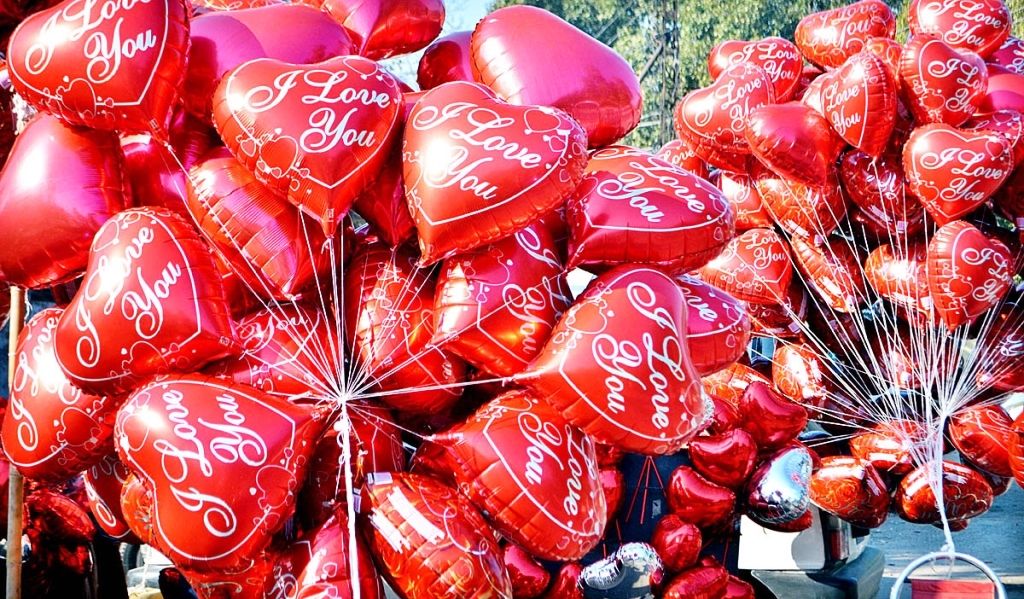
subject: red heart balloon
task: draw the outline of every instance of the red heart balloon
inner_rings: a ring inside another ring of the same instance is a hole
[[[241,385],[233,385],[193,374],[158,378],[135,392],[118,414],[116,437],[120,457],[152,495],[152,528],[160,547],[177,564],[199,570],[229,572],[242,570],[264,549],[294,510],[295,497],[313,449],[313,442],[324,426],[321,415]]]
[[[25,506],[29,521],[29,534],[34,533],[51,544],[79,545],[91,542],[95,536],[95,528],[84,509],[71,498],[45,488],[36,491],[25,498]]]
[[[751,175],[755,182],[762,200],[762,204],[777,224],[789,233],[817,240],[824,239],[836,229],[847,214],[847,203],[845,195],[833,170],[829,171],[826,185],[819,187],[809,186],[801,182],[781,177],[759,163],[752,170]]]
[[[367,1],[345,0],[320,0],[321,8],[351,33],[356,43],[358,54],[372,60],[377,60],[414,52],[423,49],[439,35],[445,18],[445,8],[442,0],[377,0]]]
[[[867,286],[862,275],[861,258],[856,247],[849,241],[843,238],[833,236],[826,239],[818,246],[801,236],[795,234],[790,240],[795,264],[804,276],[804,282],[822,298],[829,307],[842,313],[851,313],[857,310],[859,304],[867,299]]]
[[[770,386],[773,382],[764,375],[748,366],[738,362],[718,372],[703,378],[702,381],[706,394],[726,402],[738,409],[741,396],[750,384],[757,382]]]
[[[710,177],[709,181],[717,185],[731,204],[735,217],[735,225],[738,232],[757,228],[771,228],[774,223],[769,212],[765,209],[754,179],[748,173],[732,173],[727,171],[719,170]]]
[[[680,138],[687,139],[695,145],[700,156],[712,165],[734,171],[742,171],[746,155],[750,153],[750,148],[746,140],[747,118],[751,110],[762,105],[775,103],[777,98],[771,78],[765,69],[750,62],[742,62],[725,69],[711,86],[691,91],[686,94],[674,110],[675,129]]]
[[[796,438],[806,425],[808,417],[807,412],[802,406],[783,399],[767,385],[761,382],[753,382],[744,391],[737,406],[742,418],[741,428],[751,434],[761,453],[770,452],[780,448]]]
[[[989,81],[986,95],[979,107],[979,112],[989,112],[1001,110],[1014,110],[1018,112],[1024,112],[1024,76],[997,65],[989,64],[987,68],[989,76]]]
[[[399,84],[388,72],[369,60],[352,56],[335,58],[312,65],[297,65],[271,59],[252,60],[226,72],[214,95],[214,124],[230,150],[241,163],[272,190],[318,220],[328,235],[332,233],[357,196],[381,171],[399,134],[403,105]]]
[[[746,138],[754,155],[765,165],[781,177],[817,187],[823,187],[828,184],[833,165],[845,146],[845,142],[832,129],[821,113],[800,102],[759,106],[750,111],[747,121]]]
[[[768,37],[760,40],[749,42],[732,40],[721,42],[714,46],[709,54],[708,63],[709,72],[712,79],[717,79],[721,73],[733,65],[744,62],[755,64],[763,68],[772,79],[777,102],[787,102],[793,99],[802,74],[802,57],[798,48],[790,41],[780,37]]]
[[[721,599],[755,599],[755,591],[752,585],[730,574],[725,593]]]
[[[590,149],[614,144],[635,128],[640,121],[642,101],[640,83],[631,66],[616,52],[550,12],[530,6],[509,6],[492,12],[478,24],[472,38],[472,61],[476,80],[493,89],[497,96],[512,104],[549,106],[565,111],[586,130]],[[550,60],[557,53],[559,60]]]
[[[1002,477],[1013,477],[1013,472],[1010,463],[1009,448],[1012,441],[1011,434],[1012,420],[1002,406],[996,405],[970,407],[954,414],[949,421],[949,436],[954,446],[969,463],[986,472]]]
[[[921,423],[905,420],[895,420],[880,423],[874,426],[872,431],[859,434],[850,439],[851,452],[854,456],[868,461],[880,471],[898,476],[906,475],[917,465],[914,455],[927,440],[927,432]]]
[[[832,392],[829,385],[831,373],[824,359],[814,347],[807,343],[791,344],[786,343],[777,345],[772,360],[772,378],[779,393],[789,400],[812,410],[823,408]]]
[[[66,0],[53,8],[37,13],[24,20],[12,36],[7,54],[8,68],[15,90],[29,103],[58,117],[67,123],[99,129],[140,131],[165,136],[184,76],[189,46],[188,10],[182,0],[131,2],[82,3],[77,0]]]
[[[567,203],[567,218],[570,228],[568,268],[600,268],[626,263],[649,264],[680,272],[700,267],[717,254],[734,235],[734,219],[729,203],[721,192],[705,180],[641,150],[625,146],[612,146],[593,153],[587,166],[585,177]]]
[[[863,269],[864,277],[878,295],[898,305],[925,313],[931,312],[933,301],[929,292],[926,265],[928,247],[922,242],[885,244],[878,247],[868,256]]]
[[[952,521],[966,520],[986,512],[991,506],[993,498],[992,488],[979,473],[966,466],[943,459],[941,466],[942,472],[942,500],[946,518]],[[940,517],[937,499],[930,483],[935,474],[933,464],[923,464],[907,475],[900,484],[893,499],[897,514],[903,519],[913,523],[924,524],[938,522]]]
[[[803,17],[797,25],[794,35],[796,44],[807,59],[812,62],[826,68],[838,68],[852,56],[863,50],[866,43],[871,37],[893,38],[896,30],[896,18],[891,9],[884,3],[879,0],[862,0],[849,5],[835,9],[818,12]]]
[[[860,52],[850,57],[838,70],[823,77],[821,92],[822,113],[837,133],[850,144],[873,157],[878,157],[887,146],[895,126],[897,102],[895,81],[881,58],[869,52]],[[871,3],[876,0],[863,0]]]
[[[423,475],[378,473],[368,478],[365,500],[369,502],[371,531],[367,536],[372,550],[389,584],[408,599],[433,599],[441,595],[454,593],[465,597],[512,597],[511,583],[493,532],[473,505],[455,490]]]
[[[425,271],[416,267],[414,258],[404,249],[391,250],[381,242],[367,244],[358,250],[345,270],[342,277],[346,341],[358,366],[356,380],[360,388],[380,389],[380,399],[395,409],[420,414],[432,414],[442,412],[453,405],[462,393],[458,385],[465,377],[465,362],[432,345],[433,329],[432,308],[436,287]]]
[[[1013,279],[1012,257],[1007,248],[997,240],[988,238],[975,227],[964,221],[955,221],[940,228],[929,242],[926,266],[929,292],[939,316],[946,326],[951,330],[985,313],[1002,299]]]
[[[152,493],[147,487],[136,475],[129,473],[121,491],[120,505],[122,514],[126,523],[134,535],[144,543],[159,549],[159,542],[155,535],[152,513]]]
[[[734,404],[713,396],[709,396],[714,407],[714,414],[711,421],[708,426],[707,432],[712,435],[721,434],[732,430],[738,427],[741,421],[741,418],[737,409]]]
[[[774,304],[748,304],[747,309],[751,319],[752,335],[770,337],[776,337],[782,339],[800,338],[808,313],[808,309],[812,303],[810,295],[802,281],[797,276],[791,283],[786,297],[782,298],[782,302]]]
[[[512,597],[527,599],[535,599],[541,595],[549,585],[551,576],[549,572],[534,558],[515,545],[509,543],[504,550],[504,561],[512,586]]]
[[[63,480],[93,466],[113,449],[112,436],[116,411],[120,403],[116,398],[90,395],[73,386],[59,366],[54,349],[54,335],[63,310],[50,308],[37,313],[22,330],[18,340],[14,375],[10,399],[0,434],[6,458],[27,477],[48,480]]]
[[[599,472],[603,491],[606,503],[606,522],[612,522],[619,513],[625,502],[625,481],[624,476],[618,468],[613,466],[602,466]]]
[[[673,280],[659,271],[626,264],[600,276],[562,317],[538,358],[515,379],[560,410],[568,421],[580,427],[598,442],[616,445],[628,451],[651,454],[662,454],[676,451],[697,433],[705,417],[699,377],[689,358],[685,327],[686,309],[682,292]]]
[[[983,333],[978,342],[980,349],[979,371],[976,380],[979,388],[991,387],[1003,391],[1015,391],[1024,389],[1024,319],[1021,309],[1024,305],[1017,301],[1006,300],[1000,307],[990,327]]]
[[[809,488],[811,501],[820,508],[854,525],[866,528],[876,528],[882,525],[888,517],[890,501],[889,493],[880,474],[870,462],[859,458],[843,456],[822,457],[822,466],[812,475]]]
[[[515,106],[502,102],[488,89],[473,83],[452,82],[429,91],[416,103],[405,129],[404,154],[404,178],[407,198],[418,230],[423,265],[495,241],[523,228],[562,203],[582,178],[586,160],[584,131],[563,112],[540,106]]]
[[[122,172],[122,161],[117,139],[113,134],[68,127],[51,116],[44,114],[33,119],[18,137],[0,175],[0,220],[4,225],[6,250],[0,253],[0,271],[8,282],[25,288],[40,288],[76,278],[86,266],[89,245],[104,222],[123,209],[130,201]]]
[[[924,210],[920,203],[906,193],[905,186],[906,180],[900,155],[885,151],[879,158],[874,158],[859,150],[851,150],[845,154],[838,168],[838,173],[848,197],[857,205],[861,212],[881,229],[897,236],[915,232],[923,226]]]
[[[1013,166],[1018,166],[1024,162],[1024,114],[1015,110],[1000,110],[995,112],[977,113],[963,124],[963,128],[991,131],[1002,134],[1011,144],[1013,152]],[[1009,185],[1004,184],[1001,189]]]
[[[549,232],[538,223],[492,244],[450,257],[442,267],[434,299],[434,344],[461,357],[487,373],[499,377],[510,376],[524,369],[538,353],[561,315],[571,304],[571,293],[566,282],[561,261]]]
[[[273,579],[276,553],[268,551],[256,556],[248,567],[238,572],[214,572],[200,571],[182,566],[167,571],[174,572],[185,578],[194,593],[202,599],[246,599],[263,596],[266,591],[267,582]],[[164,574],[165,579],[170,575]]]
[[[582,570],[582,566],[577,562],[571,562],[562,565],[555,575],[554,580],[551,584],[547,592],[543,595],[542,599],[584,599],[583,589],[578,583]]]
[[[90,510],[96,522],[103,531],[117,541],[134,544],[141,544],[140,540],[133,534],[124,517],[121,506],[120,497],[125,483],[128,479],[129,473],[128,469],[118,458],[117,453],[112,453],[83,473]]]
[[[669,582],[662,596],[666,599],[689,599],[699,597],[722,597],[729,582],[729,573],[723,566],[717,566],[698,566],[681,573]]]
[[[1024,40],[1010,35],[1000,47],[987,57],[987,62],[1001,66],[1017,74],[1024,74]]]
[[[687,139],[675,139],[668,142],[655,153],[657,157],[675,166],[688,171],[701,178],[709,179],[709,168],[706,162],[700,158],[694,145]]]
[[[911,35],[932,34],[942,38],[946,43],[955,48],[974,52],[985,58],[1001,46],[1011,32],[1011,15],[1005,4],[1000,0],[943,0],[936,2],[912,0],[907,15]]]
[[[428,90],[450,81],[473,81],[471,46],[472,31],[457,31],[439,38],[429,45],[421,56],[418,66],[417,75],[417,82],[420,90]]]
[[[687,342],[690,356],[695,368],[702,377],[711,374],[737,361],[745,352],[750,339],[750,319],[742,302],[694,277],[683,276],[677,279],[687,304]]]
[[[1008,451],[1010,459],[1009,461],[1014,477],[1018,484],[1024,487],[1024,416],[1018,415],[1011,426],[1009,437]]]
[[[793,272],[787,244],[773,229],[751,229],[734,238],[726,247],[719,256],[711,261],[699,271],[702,278],[710,284],[729,293],[740,300],[761,304],[780,304],[786,299]]]
[[[98,231],[89,254],[89,266],[81,289],[62,316],[56,330],[55,347],[58,362],[72,383],[85,391],[98,394],[115,394],[131,389],[150,376],[171,371],[190,371],[235,352],[235,337],[219,276],[209,250],[190,226],[174,213],[148,208],[121,211]]]
[[[1010,174],[1013,158],[1009,142],[1001,135],[985,131],[957,129],[943,124],[934,124],[915,129],[906,143],[903,154],[903,164],[910,190],[921,202],[930,216],[941,226],[946,224],[974,210],[997,190]]]
[[[666,499],[671,512],[685,522],[693,524],[704,530],[715,529],[726,523],[735,510],[736,496],[734,492],[726,488],[708,481],[690,467],[680,466],[672,472],[666,492]]]
[[[606,522],[606,507],[593,446],[589,438],[569,423],[553,408],[525,391],[512,391],[495,398],[464,423],[430,438],[432,442],[445,448],[450,466],[463,493],[469,497],[501,535],[542,559],[565,561],[580,558],[594,548],[603,535]]]
[[[900,77],[906,90],[908,105],[916,121],[922,125],[930,123],[945,123],[952,126],[959,126],[973,114],[981,103],[987,90],[988,74],[984,60],[973,52],[955,49],[934,35],[916,35],[908,41],[900,63]]]
[[[657,523],[651,536],[651,544],[661,558],[666,570],[672,573],[680,572],[694,566],[697,562],[702,545],[702,538],[700,530],[696,525],[685,521],[677,515],[669,513],[662,517]]]
[[[904,45],[890,38],[878,37],[869,38],[865,43],[864,50],[873,54],[882,59],[889,73],[896,85],[898,94],[902,97],[903,83],[899,75],[899,70],[904,50]]]
[[[752,436],[743,429],[734,429],[727,432],[712,436],[700,436],[690,442],[688,448],[693,468],[710,482],[735,490],[743,486],[757,464],[758,448]]]

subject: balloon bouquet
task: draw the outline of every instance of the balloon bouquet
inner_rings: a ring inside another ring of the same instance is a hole
[[[781,531],[809,527],[811,502],[863,526],[878,526],[889,511],[888,484],[907,473],[896,494],[897,511],[912,521],[962,523],[989,507],[993,484],[1004,484],[1024,446],[987,389],[1017,389],[1016,303],[1006,296],[1015,272],[1016,233],[982,204],[999,189],[998,209],[1012,217],[1020,186],[1008,181],[1021,132],[1019,75],[970,56],[991,54],[1005,41],[1010,19],[996,0],[985,20],[984,47],[962,47],[955,13],[911,12],[915,36],[905,49],[892,41],[893,14],[876,0],[804,19],[794,44],[780,39],[720,44],[709,61],[716,84],[683,97],[676,114],[680,139],[656,154],[616,144],[640,122],[638,79],[623,58],[552,14],[528,6],[499,9],[468,31],[438,39],[445,12],[439,0],[285,2],[67,1],[25,19],[10,40],[7,67],[16,92],[41,111],[17,138],[0,179],[0,221],[8,238],[0,269],[8,284],[35,289],[78,281],[68,304],[35,316],[19,338],[15,383],[1,434],[6,455],[28,477],[56,482],[84,472],[90,511],[110,537],[148,543],[168,556],[201,597],[380,597],[383,578],[401,597],[599,597],[633,588],[638,595],[752,597],[754,591],[701,550],[704,538],[731,528],[739,512]],[[621,462],[627,455],[687,457],[665,485],[669,509],[645,544],[629,543],[584,568],[624,502]],[[797,439],[811,415],[830,429],[860,457],[822,457]],[[375,61],[427,47],[414,93]],[[936,461],[946,421],[958,449],[979,468]],[[782,341],[767,363],[746,358],[751,333]],[[579,267],[597,278],[575,299],[565,275]],[[964,70],[986,79],[963,92]],[[550,40],[573,50],[552,62]],[[802,68],[802,55],[827,70]]]

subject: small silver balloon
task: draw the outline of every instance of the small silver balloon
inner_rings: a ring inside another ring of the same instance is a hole
[[[755,520],[768,524],[785,524],[795,521],[803,515],[810,506],[809,487],[812,465],[810,454],[806,448],[796,446],[780,449],[761,464],[749,480],[745,493],[748,505],[748,514]]]
[[[622,545],[613,555],[593,563],[582,570],[579,580],[585,599],[653,599],[654,595],[652,587],[660,584],[664,576],[663,564],[657,553],[650,544],[635,542]]]

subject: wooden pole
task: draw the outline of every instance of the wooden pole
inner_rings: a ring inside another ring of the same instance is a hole
[[[21,599],[22,548],[24,491],[23,478],[12,464],[9,471],[8,521],[7,538],[6,581],[6,599]],[[13,285],[10,289],[11,296],[9,328],[8,385],[12,388],[16,369],[17,341],[24,323],[24,301],[23,290]]]

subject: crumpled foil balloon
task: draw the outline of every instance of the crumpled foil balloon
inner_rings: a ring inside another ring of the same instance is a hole
[[[579,583],[583,588],[584,599],[653,599],[654,595],[652,588],[659,585],[663,581],[664,571],[662,561],[653,547],[645,543],[636,542],[622,545],[615,553],[584,568],[580,576]]]
[[[811,473],[811,458],[807,449],[799,446],[790,446],[780,450],[766,460],[755,472],[748,483],[745,494],[748,507],[748,513],[754,520],[772,524],[783,524],[797,520],[806,512],[810,505],[809,492],[809,484]]]

